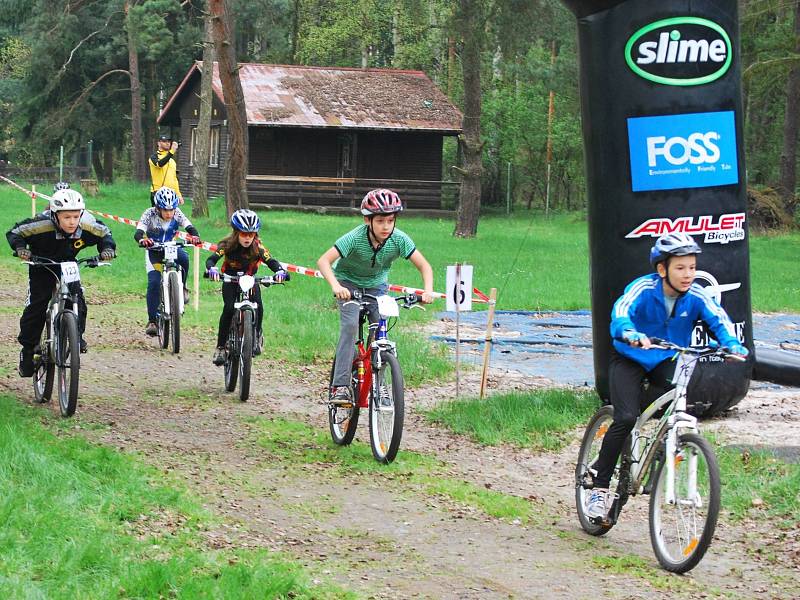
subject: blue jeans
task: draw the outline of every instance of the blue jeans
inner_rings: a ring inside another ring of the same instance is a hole
[[[340,312],[340,332],[336,352],[333,380],[332,385],[336,387],[350,385],[352,366],[355,353],[355,343],[358,333],[360,306],[348,300],[337,300]],[[376,288],[360,288],[347,281],[340,281],[341,285],[352,291],[357,290],[363,293],[378,296],[386,294],[389,286],[385,284]],[[379,315],[376,302],[370,299],[369,316],[369,322],[374,323],[378,321]]]
[[[153,270],[147,273],[148,281],[146,298],[148,315],[148,322],[156,323],[160,297],[161,275],[161,271]],[[189,258],[187,253],[182,248],[178,250],[178,257],[177,261],[182,270],[181,274],[184,287],[185,287],[189,268]]]

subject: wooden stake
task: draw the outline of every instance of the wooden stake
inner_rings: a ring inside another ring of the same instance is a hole
[[[194,267],[193,286],[194,290],[193,295],[193,306],[195,311],[199,311],[199,290],[200,268],[200,249],[198,246],[194,246]]]
[[[32,192],[31,195],[31,199],[32,217],[35,218],[36,216],[36,186],[32,184],[31,188]]]
[[[492,341],[493,337],[493,326],[497,292],[496,288],[491,288],[489,298],[489,306],[487,318],[487,323],[483,359],[480,389],[480,399],[484,398],[485,394]]]
[[[461,264],[456,262],[456,287],[455,291],[456,309],[456,398],[460,398],[460,297],[459,293],[461,284]]]

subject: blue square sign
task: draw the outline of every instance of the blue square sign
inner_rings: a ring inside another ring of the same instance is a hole
[[[693,188],[738,184],[738,172],[734,112],[730,111],[633,118],[627,119],[632,185],[633,192],[642,191]]]

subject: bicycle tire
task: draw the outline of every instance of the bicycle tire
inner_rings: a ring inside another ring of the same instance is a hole
[[[77,406],[79,382],[80,360],[80,338],[76,315],[70,311],[62,311],[58,318],[58,324],[59,330],[57,355],[56,359],[58,370],[58,391],[60,411],[63,417],[73,416]]]
[[[34,396],[35,403],[44,403],[50,401],[52,394],[55,372],[55,365],[52,359],[49,355],[48,340],[50,336],[49,312],[47,318],[47,323],[41,337],[39,348],[40,352],[40,356],[38,362],[35,366],[35,370],[33,378]]]
[[[684,433],[678,439],[675,457],[675,488],[676,502],[673,506],[663,500],[667,479],[667,471],[665,461],[660,462],[650,498],[649,524],[652,547],[659,562],[665,570],[676,573],[684,573],[695,567],[704,556],[712,541],[720,509],[720,478],[718,462],[711,446],[705,438],[696,433]],[[687,487],[691,470],[692,454],[696,457],[696,499],[688,498]],[[698,519],[702,519],[702,524],[698,523]],[[671,516],[674,512],[674,522]]]
[[[239,319],[237,311],[233,317],[229,328],[228,337],[226,343],[226,357],[224,367],[225,391],[230,392],[235,391],[239,372],[237,331]]]
[[[600,408],[592,417],[586,427],[579,451],[575,474],[575,495],[576,509],[581,526],[589,534],[595,536],[602,536],[612,528],[615,522],[611,521],[597,522],[590,519],[586,513],[586,507],[591,490],[591,482],[593,474],[593,468],[598,458],[603,439],[613,421],[613,406],[607,405]],[[621,459],[614,470],[609,487],[610,493],[614,493],[616,497],[608,514],[621,510],[628,498],[627,481],[627,475],[621,472]],[[630,437],[624,444],[621,456],[629,452],[630,444]]]
[[[183,293],[183,288],[178,271],[170,271],[168,275],[169,279],[170,309],[170,339],[172,347],[172,353],[177,355],[180,351],[180,326],[181,314],[180,307],[181,299],[178,295]]]
[[[391,463],[395,458],[399,449],[403,433],[404,417],[404,384],[402,372],[396,356],[390,352],[385,351],[381,353],[381,368],[373,373],[373,383],[370,396],[370,444],[374,458],[379,462],[385,464]]]
[[[160,295],[160,303],[157,321],[157,327],[159,343],[159,347],[162,349],[166,349],[169,345],[170,333],[170,324],[169,320],[165,314],[165,309],[164,288],[162,283],[159,283]],[[162,272],[162,278],[164,275]]]
[[[335,357],[330,372],[328,391],[328,412],[329,428],[333,442],[337,445],[344,446],[350,445],[356,433],[359,416],[358,397],[358,372],[354,362],[351,374],[351,396],[353,400],[350,407],[336,406],[330,403],[330,398],[333,385],[333,378],[335,366]]]
[[[239,398],[241,402],[245,402],[249,399],[253,343],[253,313],[249,310],[243,311],[243,319],[241,327],[242,336],[241,341],[239,359]]]

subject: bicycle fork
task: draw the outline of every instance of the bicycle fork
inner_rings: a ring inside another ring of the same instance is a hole
[[[697,454],[693,452],[688,453],[688,457],[678,452],[677,444],[679,429],[688,429],[696,432],[696,419],[685,413],[676,413],[670,417],[670,427],[667,433],[666,440],[665,465],[667,470],[664,499],[667,504],[674,505],[680,500],[676,497],[675,482],[676,467],[684,460],[688,460],[688,477],[686,483],[686,493],[683,502],[689,502],[699,509],[702,503],[697,491]]]

